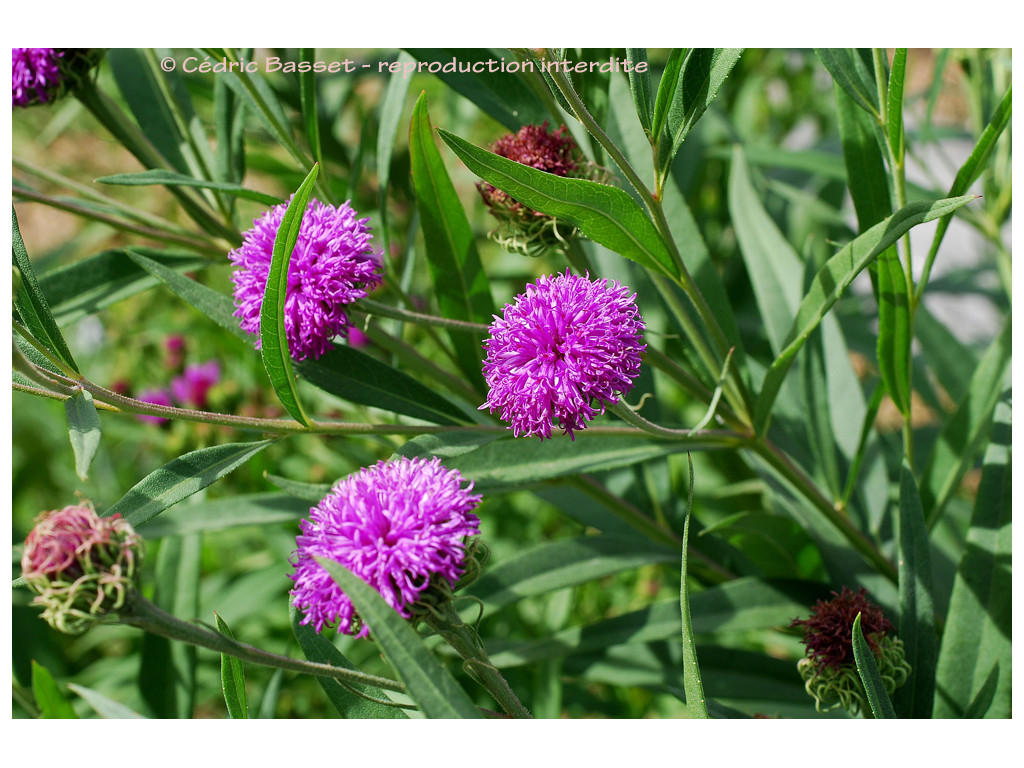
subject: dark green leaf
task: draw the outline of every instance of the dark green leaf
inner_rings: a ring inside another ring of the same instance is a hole
[[[12,204],[12,256],[13,264],[20,273],[20,280],[14,295],[14,305],[26,329],[59,360],[75,372],[79,370],[49,308],[46,298],[43,294],[30,261],[20,231],[16,212]]]
[[[442,424],[452,424],[466,420],[459,408],[433,390],[400,371],[352,347],[333,345],[322,358],[294,362],[294,368],[305,378],[325,391],[347,400]],[[251,343],[254,338],[241,329],[230,298],[155,262],[130,248],[130,257],[186,301],[219,325],[239,338]]]
[[[33,660],[32,665],[32,688],[41,719],[78,719],[77,715],[58,685],[56,681],[48,670]]]
[[[764,433],[770,418],[772,405],[796,354],[816,327],[857,275],[881,253],[913,227],[951,213],[971,201],[974,195],[936,201],[909,204],[892,216],[863,233],[830,258],[817,274],[802,301],[793,325],[786,337],[786,346],[767,372],[756,408],[755,427],[758,433]]]
[[[331,483],[309,483],[296,481],[270,473],[264,472],[266,479],[290,496],[302,500],[317,503],[324,498],[331,488]]]
[[[1002,331],[989,347],[974,372],[966,396],[959,402],[955,411],[945,422],[928,458],[921,477],[920,490],[922,503],[926,511],[929,527],[933,527],[950,498],[958,489],[965,474],[973,465],[982,447],[994,409],[1004,388],[1004,376],[1012,363],[1012,326],[1009,317]]]
[[[858,106],[877,117],[879,113],[877,101],[877,90],[873,79],[857,52],[851,49],[815,49],[816,54],[836,82]]]
[[[204,180],[167,170],[154,169],[141,172],[118,174],[97,178],[96,182],[114,185],[129,186],[147,186],[154,185],[194,187],[222,191],[237,197],[273,206],[283,202],[279,197],[245,188],[236,183]]]
[[[691,50],[687,48],[673,48],[670,52],[660,79],[653,110],[651,133],[653,143],[659,142],[665,126],[666,118],[680,80],[683,63]]]
[[[471,227],[435,144],[425,94],[421,94],[415,105],[410,126],[410,161],[417,202],[434,289],[442,316],[486,324],[491,321],[494,308],[487,277],[482,267]],[[468,378],[482,386],[481,362],[483,354],[480,340],[464,333],[450,332],[450,337],[463,372]]]
[[[888,116],[887,135],[897,163],[902,165],[905,153],[904,140],[903,109],[903,99],[907,57],[907,48],[895,48],[889,76],[887,96],[887,110]]]
[[[409,695],[427,718],[481,718],[480,714],[467,694],[434,656],[405,619],[386,603],[379,593],[340,564],[327,559],[315,558],[351,600],[359,615],[370,629],[372,636],[388,661],[405,684]]]
[[[433,74],[458,93],[470,100],[486,113],[513,132],[526,124],[540,124],[550,116],[543,102],[526,83],[523,76],[506,71],[492,71],[491,67],[500,67],[504,58],[506,68],[517,61],[514,57],[495,50],[467,48],[407,48],[408,53],[420,61],[408,63],[410,68],[401,68],[395,73],[408,78],[416,69],[411,65],[422,65],[420,71],[426,72],[429,66],[436,63]],[[535,66],[530,69],[540,70]]]
[[[966,717],[1011,718],[1012,630],[1012,580],[1011,575],[1012,527],[1011,412],[1009,401],[1009,379],[1007,375],[1005,391],[995,410],[990,441],[984,457],[984,467],[964,548],[955,579],[938,658],[934,714],[935,718]]]
[[[709,719],[698,661],[693,629],[687,576],[688,535],[694,488],[694,477],[692,459],[688,453],[689,476],[688,495],[682,544],[680,601],[684,689],[689,717],[693,719]]]
[[[92,689],[70,683],[66,686],[73,692],[81,696],[100,717],[107,719],[145,719],[144,716],[124,705],[103,695]]]
[[[497,610],[528,596],[540,595],[653,563],[673,562],[676,556],[670,548],[653,544],[650,540],[638,537],[595,535],[578,537],[540,544],[490,569],[469,587],[468,593],[480,600],[488,610]]]
[[[133,525],[137,527],[157,516],[164,510],[204,488],[244,463],[275,440],[264,440],[250,443],[230,443],[194,451],[178,457],[149,475],[137,484],[120,499],[102,513],[106,517],[119,513]]]
[[[71,322],[146,290],[159,282],[131,259],[127,250],[105,250],[80,261],[49,271],[40,278],[39,285],[48,300],[54,317],[64,322]],[[207,267],[210,262],[192,253],[175,251],[133,247],[133,251],[173,271],[187,271]]]
[[[380,232],[386,254],[390,254],[389,245],[388,210],[390,206],[387,204],[390,180],[391,163],[395,140],[404,110],[405,101],[411,79],[396,71],[390,78],[380,103],[377,138],[376,157],[377,174],[379,190],[379,205],[381,221]],[[395,62],[401,65],[413,62],[413,58],[403,51]]]
[[[257,493],[236,495],[210,501],[201,501],[178,506],[146,524],[144,532],[147,540],[207,531],[216,531],[245,526],[267,526],[285,522],[295,523],[309,512],[310,504],[289,494],[281,493]],[[323,494],[315,500],[319,501]]]
[[[317,676],[317,680],[340,716],[346,718],[403,719],[407,717],[400,707],[382,704],[363,697],[368,696],[388,701],[386,692],[373,686],[350,683],[345,685],[332,678]],[[350,661],[326,638],[316,632],[310,624],[300,624],[302,616],[293,605],[289,605],[289,617],[294,635],[307,660],[317,663],[326,664],[359,672],[358,668]]]
[[[75,458],[76,473],[83,481],[87,479],[89,467],[97,451],[101,436],[99,420],[91,393],[79,389],[75,394],[64,401],[65,412],[68,424],[70,440]]]
[[[652,133],[654,102],[654,96],[648,66],[646,48],[626,48],[626,59],[633,66],[627,74],[632,95],[641,124],[648,135]],[[637,70],[637,65],[643,65],[643,72]]]
[[[295,420],[308,427],[311,423],[298,397],[291,353],[287,336],[284,315],[289,283],[290,262],[297,242],[309,199],[318,174],[319,165],[315,163],[289,202],[274,240],[273,253],[260,312],[260,334],[262,359],[270,381],[280,401],[287,411]]]
[[[880,253],[877,262],[877,278],[879,309],[878,348],[878,361],[882,380],[893,402],[906,419],[910,418],[911,324],[909,291],[906,277],[894,246]]]
[[[323,162],[321,148],[317,99],[316,80],[318,76],[311,69],[299,72],[299,81],[301,108],[307,141],[312,151],[314,161],[319,167]],[[299,57],[301,61],[312,64],[316,59],[316,48],[299,48]]]
[[[888,696],[876,662],[861,629],[861,616],[859,612],[852,627],[852,644],[855,662],[860,679],[863,685],[872,714],[877,719],[895,719],[896,715]]]
[[[222,181],[240,183],[245,174],[245,150],[244,137],[245,105],[228,86],[223,78],[217,77],[214,83],[214,120],[216,132],[217,162],[217,178]]]
[[[899,576],[898,587],[899,609],[898,636],[903,643],[907,661],[912,669],[909,679],[895,694],[896,708],[902,718],[926,718],[931,716],[935,691],[936,645],[936,633],[933,603],[932,575],[928,533],[915,479],[905,460],[901,470],[898,516]]]
[[[234,719],[248,719],[248,706],[245,688],[244,668],[241,660],[231,655],[221,653],[221,686],[229,718]],[[216,629],[223,635],[231,639],[235,639],[229,627],[219,614],[215,613]]]
[[[650,219],[626,192],[618,188],[586,180],[559,177],[493,154],[439,128],[442,138],[474,173],[530,208],[571,222],[587,237],[648,268],[674,277],[678,276],[674,262]]]

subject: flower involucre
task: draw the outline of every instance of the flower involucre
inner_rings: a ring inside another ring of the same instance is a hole
[[[310,201],[304,215],[289,267],[284,323],[290,352],[296,360],[322,356],[330,347],[331,338],[347,331],[349,321],[343,307],[365,296],[382,281],[381,259],[370,247],[371,235],[367,217],[359,220],[348,202],[336,207],[315,200]],[[256,347],[260,347],[260,314],[273,253],[274,241],[288,205],[283,202],[255,220],[252,228],[245,232],[243,245],[228,255],[237,268],[232,275],[236,313],[242,329],[257,336]]]
[[[100,517],[88,503],[42,513],[27,538],[21,564],[26,583],[38,595],[33,601],[44,606],[42,617],[54,628],[68,634],[80,634],[107,612],[121,608],[134,584],[135,573],[142,559],[142,541],[129,523],[118,515]]]
[[[47,102],[54,94],[63,79],[58,64],[64,53],[52,48],[12,48],[12,106],[25,107],[42,102]]]
[[[641,356],[647,346],[641,342],[644,325],[631,290],[612,280],[595,280],[570,274],[568,270],[563,274],[541,277],[514,300],[490,326],[490,338],[483,342],[487,352],[483,370],[489,389],[487,400],[480,408],[498,412],[516,436],[535,435],[549,439],[555,421],[573,439],[575,430],[583,430],[599,409],[602,414],[606,406],[618,403],[620,393],[630,392],[641,368]]]
[[[458,471],[445,468],[437,458],[400,458],[392,462],[381,461],[340,481],[300,524],[302,534],[297,537],[297,550],[293,557],[293,605],[304,613],[303,624],[312,624],[317,631],[337,623],[337,631],[365,638],[370,630],[355,612],[351,601],[313,557],[328,558],[340,563],[378,591],[386,602],[407,618],[413,618],[416,604],[432,584],[452,589],[465,570],[464,538],[478,534],[479,519],[472,513],[482,497],[471,493],[472,483],[463,488],[464,479]]]

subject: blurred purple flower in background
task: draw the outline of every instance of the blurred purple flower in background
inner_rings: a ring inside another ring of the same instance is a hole
[[[296,245],[291,258],[285,307],[285,328],[291,355],[298,360],[321,356],[329,349],[332,337],[346,332],[349,321],[343,307],[365,296],[381,282],[381,258],[370,247],[371,236],[367,218],[359,219],[347,202],[337,207],[311,199],[304,215]],[[273,252],[274,241],[288,205],[283,203],[266,212],[244,235],[244,244],[228,255],[237,268],[233,274],[235,304],[242,329],[257,336],[256,347],[260,348],[260,314]]]
[[[304,613],[303,625],[311,623],[318,632],[326,625],[337,625],[337,631],[365,638],[370,630],[356,615],[352,603],[322,567],[312,558],[316,556],[340,563],[377,590],[387,603],[408,619],[413,617],[412,607],[436,578],[453,588],[465,569],[464,538],[478,533],[479,520],[473,512],[482,497],[471,493],[472,484],[463,488],[464,479],[458,471],[445,468],[437,458],[430,459],[402,457],[392,462],[382,462],[356,472],[338,483],[300,524],[302,534],[297,537],[297,551],[293,557],[293,605]]]
[[[149,389],[141,391],[136,399],[142,402],[156,405],[169,406],[173,405],[171,394],[167,389]],[[167,418],[153,415],[143,414],[136,414],[137,419],[148,422],[158,424],[163,424],[169,421]]]
[[[480,407],[500,412],[500,418],[509,424],[515,435],[535,435],[549,438],[555,420],[572,439],[574,430],[582,430],[595,414],[594,399],[603,414],[605,406],[616,404],[620,394],[631,390],[641,368],[643,322],[631,291],[615,281],[595,280],[568,273],[542,277],[503,309],[503,318],[496,318],[490,328],[490,338],[485,341],[484,375],[489,387],[487,401]]]
[[[204,409],[207,405],[207,395],[210,388],[217,384],[220,378],[219,364],[215,359],[205,363],[190,365],[186,367],[182,375],[172,380],[171,389],[174,399],[184,406]]]

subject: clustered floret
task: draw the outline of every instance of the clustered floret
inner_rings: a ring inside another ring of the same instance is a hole
[[[24,107],[37,103],[49,101],[54,95],[62,80],[59,64],[64,52],[51,48],[12,48],[12,106]]]

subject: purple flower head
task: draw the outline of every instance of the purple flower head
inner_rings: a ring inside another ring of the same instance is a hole
[[[572,439],[574,430],[582,430],[595,414],[594,399],[603,414],[605,406],[618,403],[618,394],[630,391],[640,371],[644,325],[631,290],[614,281],[596,280],[570,274],[568,270],[563,274],[543,276],[504,308],[503,317],[496,317],[490,328],[490,337],[484,343],[487,352],[483,370],[489,389],[487,400],[481,407],[497,411],[515,435],[535,435],[549,438],[555,420]]]
[[[184,405],[188,405],[200,409],[206,408],[208,390],[218,383],[220,376],[219,366],[216,360],[212,360],[205,363],[187,366],[182,375],[172,380],[171,389],[175,400]]]
[[[305,614],[302,624],[312,623],[318,633],[326,625],[337,625],[337,631],[365,638],[370,630],[356,615],[351,601],[313,557],[329,558],[340,563],[377,590],[387,602],[406,618],[413,618],[413,606],[434,580],[441,579],[453,588],[465,569],[464,538],[478,534],[479,519],[472,513],[482,497],[471,493],[472,483],[463,488],[464,479],[458,471],[445,468],[437,458],[430,459],[402,457],[392,462],[381,461],[340,481],[300,524],[302,534],[297,537],[297,550],[293,557],[293,604]]]
[[[57,89],[62,79],[58,63],[64,52],[51,48],[12,48],[12,106],[25,107],[36,103],[48,101]]]
[[[141,391],[136,399],[142,402],[156,405],[169,406],[173,405],[171,394],[167,389],[149,389]],[[136,418],[143,421],[158,424],[163,424],[169,421],[167,418],[148,414],[137,414]]]
[[[366,219],[358,219],[348,202],[336,207],[311,199],[304,216],[296,245],[290,262],[284,319],[287,339],[292,356],[298,360],[322,356],[329,348],[332,337],[346,332],[349,321],[343,307],[365,296],[382,281],[381,258],[370,247],[371,234]],[[267,211],[244,235],[244,245],[228,255],[237,268],[232,276],[237,317],[241,318],[241,329],[257,336],[256,347],[260,347],[260,314],[271,262],[274,242],[288,204],[283,203]]]

